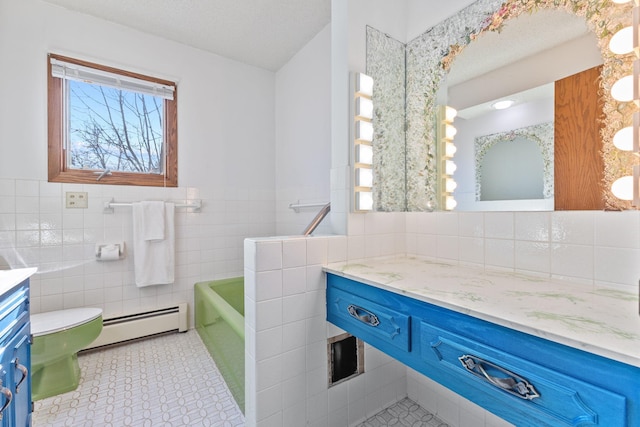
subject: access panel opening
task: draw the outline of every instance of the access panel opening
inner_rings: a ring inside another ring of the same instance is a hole
[[[328,339],[329,386],[335,385],[354,377],[364,372],[364,343],[359,339],[349,334],[344,334]]]

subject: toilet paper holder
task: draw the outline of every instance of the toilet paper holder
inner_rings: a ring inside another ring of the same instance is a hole
[[[123,241],[118,243],[113,243],[105,244],[107,243],[96,244],[95,249],[95,256],[97,261],[112,261],[122,259],[124,259],[124,255],[125,245]]]

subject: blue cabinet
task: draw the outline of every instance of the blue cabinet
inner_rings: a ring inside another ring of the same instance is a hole
[[[450,389],[519,427],[568,426],[640,427],[640,368],[622,363],[507,328],[421,301],[332,274],[327,274],[327,320],[358,337]],[[366,322],[374,316],[399,326],[393,337],[375,330],[385,322]],[[394,340],[401,336],[408,338],[408,346],[399,346]],[[356,316],[351,315],[347,308],[355,304],[359,309]]]
[[[0,426],[5,427],[22,426],[31,426],[32,403],[31,398],[31,382],[29,370],[31,365],[30,354],[29,287],[29,280],[27,279],[6,291],[0,298],[0,408],[2,408]]]

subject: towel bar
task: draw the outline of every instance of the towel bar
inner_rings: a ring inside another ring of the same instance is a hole
[[[114,207],[123,207],[132,206],[132,202],[115,202],[113,199],[104,203],[104,213],[114,213]],[[187,203],[176,203],[174,207],[181,208],[191,208],[195,212],[200,212],[202,205],[202,200],[194,200],[193,202]]]

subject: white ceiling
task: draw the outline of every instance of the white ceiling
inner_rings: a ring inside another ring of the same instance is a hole
[[[331,0],[43,0],[49,3],[100,18],[201,49],[248,64],[275,71],[281,67],[331,21]]]

